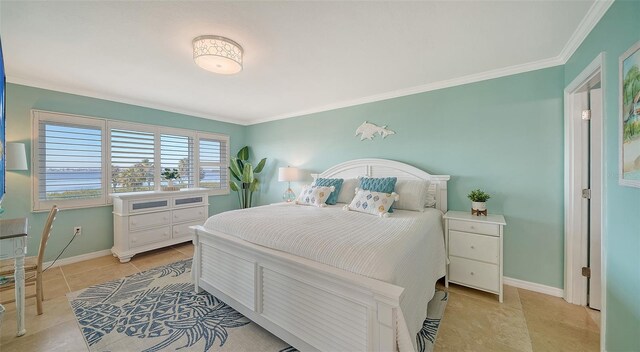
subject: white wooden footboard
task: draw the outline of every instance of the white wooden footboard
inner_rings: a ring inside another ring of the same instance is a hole
[[[377,280],[368,278],[282,252],[255,245],[221,233],[208,231],[203,226],[196,226],[194,242],[195,247],[193,271],[196,290],[206,290],[266,329],[301,351],[397,351],[396,335],[397,313],[403,288]]]

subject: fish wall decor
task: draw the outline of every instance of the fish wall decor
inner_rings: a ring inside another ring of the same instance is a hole
[[[383,139],[390,135],[396,134],[391,130],[387,129],[386,125],[382,126],[378,126],[372,123],[366,121],[358,127],[356,131],[355,136],[360,135],[360,140],[372,140],[376,134],[380,135]]]

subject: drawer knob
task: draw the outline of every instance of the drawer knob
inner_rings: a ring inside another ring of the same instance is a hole
[[[471,225],[470,228],[471,229],[475,229],[475,226]]]
[[[475,249],[475,246],[473,245],[470,246],[471,249]]]
[[[470,272],[470,276],[471,274],[472,276],[476,274],[474,272]]]

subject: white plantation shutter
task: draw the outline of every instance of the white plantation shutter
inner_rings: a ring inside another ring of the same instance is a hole
[[[229,189],[229,173],[228,169],[229,161],[228,136],[209,134],[199,134],[199,165],[200,169],[199,180],[199,187],[209,188],[215,193],[228,193]]]
[[[34,135],[32,148],[34,176],[34,183],[33,206],[34,210],[45,210],[56,204],[63,208],[68,207],[94,205],[104,203],[106,198],[106,189],[104,185],[104,121],[43,113],[34,113]]]
[[[110,163],[111,161],[109,180],[112,193],[144,191],[150,191],[155,189],[154,160],[155,162],[155,136],[154,132],[132,129],[110,128]]]
[[[194,147],[193,137],[180,135],[166,134],[160,134],[161,173],[167,168],[172,169],[177,169],[180,175],[180,179],[174,181],[174,185],[181,188],[191,187],[195,187]],[[167,181],[162,178],[162,184],[167,186]]]
[[[208,187],[211,195],[229,193],[229,135],[198,132],[189,130],[156,126],[36,110],[32,110],[33,119],[32,132],[32,187],[32,203],[34,211],[49,210],[54,203],[62,208],[77,208],[110,204],[108,193],[153,191],[168,183],[160,175],[164,168],[178,169],[182,178],[174,183],[179,187]]]
[[[65,124],[42,122],[39,127],[39,138],[46,143],[39,146],[37,153],[39,160],[38,174],[41,181],[39,188],[39,197],[43,200],[79,198],[96,198],[102,196],[102,132],[100,128],[89,127]]]

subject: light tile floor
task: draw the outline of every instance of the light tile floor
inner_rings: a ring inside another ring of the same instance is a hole
[[[437,339],[435,351],[599,351],[599,312],[566,303],[562,299],[512,287],[505,285],[505,303],[499,304],[496,296],[458,286],[452,285],[449,289],[449,300]],[[27,299],[26,315],[27,335],[15,338],[15,304],[9,304],[0,331],[0,352],[25,351],[63,351],[67,352],[86,351],[86,346],[65,295],[70,292],[168,263],[192,257],[194,247],[189,243],[134,256],[129,263],[123,264],[110,255],[51,269],[44,273],[45,290],[44,315],[36,316],[34,299]],[[14,293],[4,291],[0,297],[5,299]],[[438,289],[445,289],[439,282]]]

